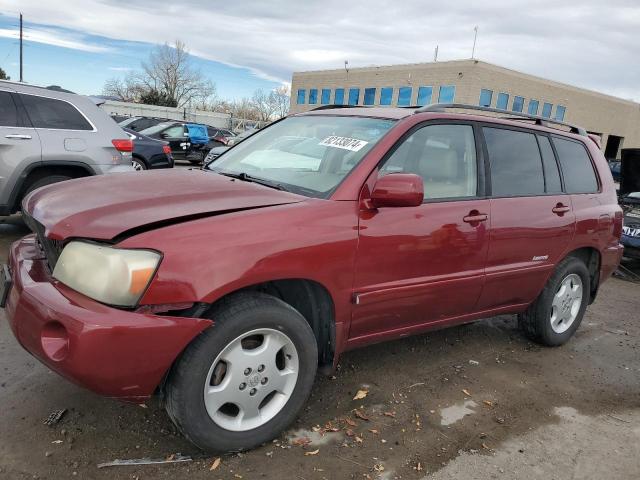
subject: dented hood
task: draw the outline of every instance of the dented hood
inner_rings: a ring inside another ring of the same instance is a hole
[[[38,189],[23,200],[23,210],[44,227],[46,237],[57,240],[74,237],[109,240],[137,231],[229,212],[279,205],[304,201],[305,197],[273,189],[262,185],[236,180],[210,172],[198,170],[171,170],[153,171],[104,175],[66,181]]]

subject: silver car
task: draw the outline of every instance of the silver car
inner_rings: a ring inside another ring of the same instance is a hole
[[[68,179],[108,173],[132,171],[131,160],[132,140],[105,112],[98,108],[90,98],[61,91],[0,80],[0,215],[8,215],[20,209],[22,198],[29,192],[45,185]]]

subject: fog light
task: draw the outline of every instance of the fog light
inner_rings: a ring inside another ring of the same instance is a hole
[[[60,323],[55,321],[53,322],[48,322],[43,328],[41,334],[41,343],[44,353],[50,358],[55,361],[61,361],[67,356],[69,348],[69,341],[66,328]]]

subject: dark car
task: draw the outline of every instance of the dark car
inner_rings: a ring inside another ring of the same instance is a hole
[[[621,162],[619,161],[610,161],[609,163],[609,167],[611,171],[612,175],[613,178],[615,182],[620,182],[621,178]]]
[[[559,346],[571,340],[602,283],[617,269],[621,256],[622,213],[605,157],[583,128],[563,124],[563,128],[550,128],[554,120],[528,116],[504,118],[481,114],[452,113],[448,109],[500,111],[452,104],[416,108],[335,108],[296,114],[269,125],[227,152],[205,170],[152,171],[142,175],[115,175],[75,180],[40,188],[25,198],[23,216],[34,233],[12,244],[8,266],[0,266],[0,305],[21,346],[60,375],[102,395],[140,403],[160,392],[168,415],[191,442],[208,451],[237,451],[269,442],[291,424],[305,406],[318,370],[332,372],[344,352],[362,346],[500,315],[517,315],[522,332],[541,345]]]
[[[168,142],[154,139],[129,129],[123,128],[131,137],[133,141],[132,165],[136,171],[140,171],[150,169],[173,168],[174,162],[171,150]]]
[[[640,192],[635,192],[627,195],[620,200],[624,213],[624,219],[621,242],[624,247],[624,256],[630,258],[640,260]]]
[[[248,130],[229,138],[225,145],[215,146],[210,149],[205,158],[204,163],[206,165],[214,160],[223,153],[233,146],[238,144],[259,130]]]
[[[148,128],[164,122],[170,122],[170,119],[155,117],[130,117],[117,123],[123,128],[127,128],[134,131],[139,132]]]
[[[175,160],[186,160],[194,164],[201,164],[209,150],[210,140],[207,134],[207,130],[206,125],[180,122],[170,121],[160,123],[141,131],[140,133],[153,139],[164,140],[169,144],[172,154]]]

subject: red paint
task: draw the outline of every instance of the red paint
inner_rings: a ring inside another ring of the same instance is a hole
[[[605,280],[617,266],[622,252],[618,242],[622,219],[610,173],[603,155],[589,138],[563,133],[586,144],[601,179],[601,193],[589,195],[554,195],[512,198],[481,198],[426,203],[413,206],[391,207],[388,199],[405,204],[423,186],[409,175],[391,175],[378,180],[377,165],[387,152],[413,126],[433,119],[478,120],[522,127],[520,122],[460,114],[425,113],[412,115],[409,109],[338,109],[331,114],[391,117],[399,121],[326,200],[312,199],[200,171],[157,171],[75,180],[43,188],[27,198],[24,208],[44,226],[52,239],[76,237],[111,240],[126,232],[134,232],[118,244],[124,248],[151,248],[163,253],[163,260],[136,313],[103,306],[52,280],[31,236],[13,245],[10,260],[14,281],[7,308],[12,328],[23,346],[51,368],[74,381],[101,394],[137,400],[152,394],[177,356],[198,333],[212,325],[209,320],[152,314],[171,306],[213,302],[238,289],[274,279],[303,278],[322,284],[333,298],[337,356],[348,348],[504,313],[519,313],[536,298],[558,261],[577,248],[592,247],[601,254],[600,279]],[[559,134],[558,130],[531,126],[537,130]]]

